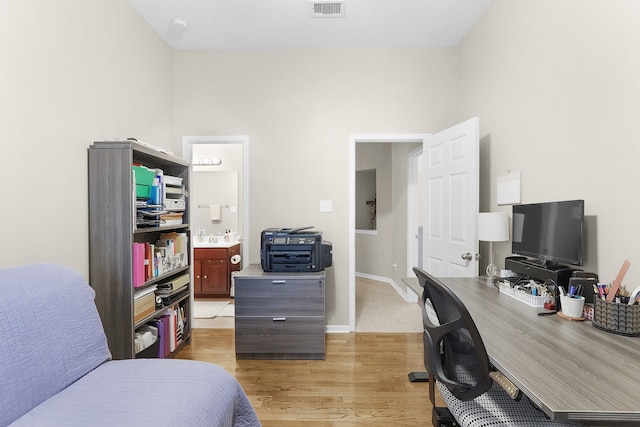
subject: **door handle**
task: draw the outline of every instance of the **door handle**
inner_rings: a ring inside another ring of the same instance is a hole
[[[462,254],[462,259],[466,261],[471,261],[473,258],[472,254],[470,252],[466,252],[468,253]]]
[[[286,317],[275,317],[271,320],[276,321],[286,321]]]

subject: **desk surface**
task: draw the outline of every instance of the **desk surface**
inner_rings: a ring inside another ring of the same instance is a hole
[[[590,321],[569,321],[556,316],[537,316],[538,312],[546,310],[534,308],[500,293],[493,285],[488,285],[475,278],[444,278],[439,279],[462,300],[473,318],[482,337],[492,364],[513,382],[551,418],[558,419],[580,420],[588,424],[605,422],[614,424],[624,421],[640,422],[640,339],[613,334],[594,328]],[[415,289],[417,280],[409,285]]]

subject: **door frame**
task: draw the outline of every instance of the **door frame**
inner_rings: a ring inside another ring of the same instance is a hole
[[[248,177],[249,165],[249,137],[245,135],[233,135],[229,136],[182,136],[182,158],[190,164],[190,173],[193,172],[191,163],[192,155],[192,147],[196,144],[242,144],[242,196],[242,212],[241,221],[243,229],[243,238],[241,248],[242,267],[246,266],[249,259],[249,248],[250,240],[245,237],[249,235],[249,181]],[[190,210],[196,207],[190,206]]]
[[[421,243],[421,236],[416,236],[418,225],[421,222],[415,212],[424,210],[418,208],[418,200],[422,200],[422,192],[419,198],[415,196],[416,191],[407,191],[407,260],[410,261],[414,259],[418,259],[418,266],[421,266],[422,262],[421,255],[419,249]],[[408,154],[407,162],[408,164],[408,174],[407,179],[408,187],[417,187],[421,191],[424,183],[418,173],[419,165],[423,160],[423,147],[419,147]],[[412,265],[409,261],[407,264],[407,276],[413,275]]]
[[[349,301],[349,323],[347,332],[351,332],[355,331],[356,321],[356,293],[355,280],[356,276],[355,267],[355,237],[356,233],[355,220],[355,187],[356,165],[356,143],[411,143],[411,142],[423,144],[430,134],[349,134],[349,141],[349,222],[348,245]]]

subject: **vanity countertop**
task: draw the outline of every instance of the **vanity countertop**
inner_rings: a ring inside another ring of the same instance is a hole
[[[194,240],[193,244],[193,248],[195,249],[202,248],[229,248],[236,245],[240,243],[240,241],[228,242],[223,242],[225,241],[219,242],[198,242]]]

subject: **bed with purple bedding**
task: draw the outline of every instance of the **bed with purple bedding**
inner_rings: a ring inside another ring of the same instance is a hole
[[[50,264],[38,264],[0,270],[0,426],[221,426],[238,427],[261,426],[256,414],[240,384],[222,368],[213,364],[195,361],[158,359],[112,360],[99,316],[93,302],[94,292],[81,275],[64,267]]]

